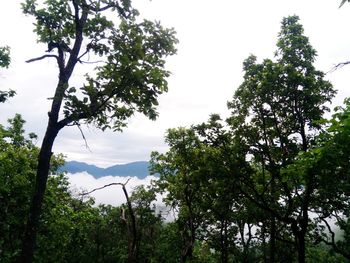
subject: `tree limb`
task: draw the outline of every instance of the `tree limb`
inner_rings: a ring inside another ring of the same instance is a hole
[[[332,73],[337,70],[349,64],[350,64],[350,61],[344,61],[346,62],[342,62],[335,65],[332,69],[327,72],[328,73]]]
[[[75,123],[79,130],[85,143],[85,147],[91,152],[90,148],[89,147],[85,136],[81,128],[81,126],[79,122],[77,122]]]
[[[323,242],[327,245],[331,246],[335,252],[340,254],[345,257],[345,258],[350,259],[350,253],[340,248],[337,244],[335,240],[335,233],[332,229],[330,225],[327,221],[326,219],[322,219],[322,220],[325,224],[331,236],[331,241],[329,241],[326,239],[322,239]]]
[[[24,62],[29,63],[45,59],[46,58],[55,58],[58,62],[58,56],[56,55],[51,55],[48,54],[44,55],[40,57],[35,58],[27,60],[27,61]]]
[[[101,190],[107,187],[115,185],[119,185],[123,187],[125,187],[125,186],[129,181],[132,178],[128,178],[128,179],[124,184],[122,183],[111,183],[98,188],[96,188],[88,192],[81,193],[80,195],[85,196],[83,195],[88,195],[96,191]]]

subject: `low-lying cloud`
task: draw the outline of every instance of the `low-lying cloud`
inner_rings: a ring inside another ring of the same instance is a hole
[[[70,173],[67,174],[68,180],[70,184],[71,189],[75,195],[79,194],[79,193],[92,191],[94,189],[113,183],[126,183],[129,178],[131,178],[126,185],[127,190],[129,195],[131,195],[132,191],[138,186],[142,185],[146,186],[150,185],[152,180],[157,180],[157,177],[149,176],[144,179],[140,179],[136,177],[105,176],[100,178],[95,178],[91,175],[85,172],[72,174]],[[118,206],[126,202],[126,198],[125,197],[121,185],[113,185],[100,190],[94,192],[89,195],[94,198],[97,205],[102,204]],[[157,203],[162,201],[160,199]]]

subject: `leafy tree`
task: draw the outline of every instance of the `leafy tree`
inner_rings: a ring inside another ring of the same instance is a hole
[[[235,93],[233,101],[229,103],[229,107],[232,111],[232,116],[229,120],[233,132],[248,149],[247,155],[251,157],[251,162],[254,172],[248,177],[242,179],[241,189],[247,198],[251,199],[260,208],[270,213],[270,262],[274,262],[278,236],[276,219],[289,227],[295,238],[295,245],[298,251],[299,262],[305,262],[305,238],[309,228],[309,210],[312,198],[315,193],[315,175],[308,173],[302,177],[291,169],[287,171],[285,168],[293,164],[300,151],[306,152],[310,147],[313,141],[313,136],[321,129],[320,122],[323,115],[328,109],[324,104],[330,102],[335,93],[330,83],[323,79],[324,74],[314,68],[313,64],[316,56],[316,52],[309,43],[308,38],[303,35],[303,29],[297,16],[291,16],[283,19],[278,41],[276,55],[276,62],[267,59],[257,64],[256,57],[250,56],[244,63],[244,81]]]
[[[31,195],[35,178],[35,174],[39,149],[34,145],[33,140],[37,137],[33,134],[26,136],[23,127],[25,122],[19,114],[16,114],[14,118],[8,120],[9,126],[5,128],[0,125],[0,208],[2,212],[0,218],[0,257],[2,262],[14,262],[20,252],[21,242],[25,226],[25,215],[29,212],[30,201],[28,197]],[[62,165],[62,158],[59,156],[55,156],[51,159],[52,164],[50,172],[54,172],[60,163]],[[49,187],[49,192],[51,192],[52,186],[52,180],[50,180]]]
[[[22,262],[32,262],[33,252],[41,209],[47,181],[52,148],[56,137],[61,129],[68,125],[79,125],[83,123],[93,124],[102,129],[111,128],[115,130],[121,130],[126,124],[127,118],[137,111],[141,112],[151,119],[155,119],[157,115],[155,107],[157,103],[157,96],[168,90],[166,78],[170,73],[164,69],[164,58],[175,53],[174,45],[177,41],[174,36],[174,30],[162,28],[161,23],[138,19],[138,11],[132,7],[129,0],[118,1],[106,0],[101,1],[73,0],[47,0],[40,6],[36,0],[26,0],[22,6],[24,13],[35,18],[35,32],[38,37],[38,42],[47,44],[47,54],[27,61],[32,62],[44,59],[53,59],[57,62],[58,70],[58,83],[52,101],[47,128],[39,153],[35,189],[25,235],[21,257]],[[77,63],[85,64],[84,59],[89,55],[94,58],[102,60],[95,68],[95,73],[85,74],[85,80],[79,89],[68,85]]]
[[[306,158],[307,158],[309,169],[314,170],[317,175],[318,193],[317,191],[318,202],[314,212],[318,214],[320,222],[324,224],[326,229],[322,239],[324,243],[331,246],[333,250],[350,260],[350,255],[348,252],[350,248],[349,239],[349,234],[350,198],[349,194],[350,190],[350,162],[349,164],[350,152],[348,146],[350,142],[350,99],[345,99],[345,107],[337,107],[335,113],[329,123],[329,127],[317,137],[317,143]],[[335,231],[329,222],[334,221],[343,232],[344,237],[340,239],[335,237]],[[332,184],[328,181],[332,177]]]
[[[198,139],[193,130],[182,128],[177,129],[169,129],[166,140],[170,147],[170,151],[166,154],[152,153],[151,168],[154,173],[159,173],[161,177],[158,184],[162,192],[167,192],[166,204],[174,209],[179,208],[177,222],[182,241],[182,247],[181,251],[180,262],[185,262],[194,258],[193,251],[197,237],[197,231],[202,222],[204,213],[200,208],[200,204],[202,201],[202,196],[197,194],[199,192],[204,193],[202,186],[202,182],[204,179],[199,171],[200,167],[198,167],[203,150]]]
[[[10,48],[7,46],[3,47],[0,47],[0,68],[8,68],[10,64],[11,61],[10,56]],[[16,93],[12,90],[6,91],[1,91],[0,89],[0,103],[3,102],[4,102],[10,97],[14,96],[15,94]]]
[[[167,194],[165,202],[178,211],[178,217],[175,222],[182,238],[182,249],[180,262],[201,262],[203,253],[208,256],[206,249],[212,249],[216,251],[212,256],[221,262],[228,262],[234,256],[240,258],[249,257],[253,234],[249,231],[247,238],[245,231],[247,227],[251,230],[253,219],[248,217],[249,213],[245,213],[245,205],[236,189],[236,181],[240,173],[244,173],[244,167],[241,171],[237,167],[243,167],[240,163],[245,161],[239,159],[240,148],[229,140],[232,139],[220,123],[220,116],[212,115],[208,123],[188,128],[169,129],[166,140],[171,149],[166,154],[152,153],[152,170],[160,174],[160,179],[157,183],[159,188]],[[237,168],[234,175],[228,166],[232,165]],[[236,237],[241,234],[240,238]]]

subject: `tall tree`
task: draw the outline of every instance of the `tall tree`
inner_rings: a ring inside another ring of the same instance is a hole
[[[126,124],[127,118],[137,111],[141,112],[151,119],[155,119],[157,115],[156,108],[158,95],[168,90],[166,79],[170,73],[164,69],[165,62],[164,58],[175,53],[174,45],[177,41],[174,36],[174,30],[164,28],[157,22],[138,19],[139,12],[132,7],[130,0],[103,0],[99,1],[75,0],[47,0],[41,5],[35,0],[26,0],[22,6],[24,13],[35,18],[35,32],[38,37],[38,41],[47,45],[47,54],[28,60],[27,63],[45,59],[53,59],[57,62],[58,70],[58,80],[48,117],[47,129],[39,153],[35,188],[25,234],[20,262],[32,262],[36,236],[49,170],[53,144],[60,130],[68,125],[79,125],[83,123],[91,123],[102,129],[111,128],[115,130],[121,130]],[[102,60],[95,68],[94,73],[87,73],[84,81],[79,89],[70,86],[69,82],[77,64],[84,64],[87,56]]]
[[[335,92],[330,83],[323,78],[324,74],[313,67],[316,56],[316,52],[310,44],[308,39],[303,33],[303,28],[297,16],[283,18],[277,44],[276,62],[267,59],[257,64],[256,57],[250,56],[244,63],[244,81],[235,93],[233,101],[229,103],[229,107],[232,111],[232,116],[229,120],[232,130],[249,149],[248,151],[255,173],[244,179],[245,183],[242,188],[246,195],[260,207],[270,213],[270,262],[275,262],[276,252],[277,227],[276,219],[289,226],[295,238],[295,243],[299,256],[299,262],[305,262],[305,238],[309,225],[309,210],[311,203],[311,197],[315,191],[314,174],[307,174],[302,178],[296,174],[287,174],[282,170],[294,162],[300,151],[305,152],[309,149],[314,135],[321,129],[320,122],[323,115],[328,109],[324,104],[330,101]]]

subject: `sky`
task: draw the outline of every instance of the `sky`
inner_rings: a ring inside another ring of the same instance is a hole
[[[167,148],[164,139],[166,129],[200,123],[206,121],[211,113],[218,113],[225,117],[229,114],[226,104],[242,81],[242,61],[253,53],[260,60],[273,57],[281,20],[285,16],[297,14],[312,45],[319,52],[315,67],[327,73],[336,64],[350,59],[350,35],[348,31],[350,23],[350,3],[339,9],[340,0],[255,0],[245,1],[223,0],[133,0],[134,6],[138,8],[142,16],[151,20],[159,20],[165,27],[175,27],[179,41],[177,54],[167,60],[166,68],[173,73],[168,79],[169,92],[159,98],[159,118],[155,121],[151,121],[138,114],[131,118],[127,127],[122,133],[102,132],[94,127],[82,127],[89,146],[87,149],[79,131],[76,127],[67,127],[60,132],[54,146],[54,153],[63,153],[68,160],[82,161],[104,167],[117,164],[143,160],[148,160],[152,151],[165,152]],[[57,68],[54,61],[45,60],[27,64],[25,60],[43,55],[46,47],[36,43],[36,37],[33,31],[32,20],[20,13],[20,0],[2,0],[0,12],[0,46],[7,45],[11,46],[12,64],[9,69],[0,71],[0,89],[14,89],[18,94],[4,104],[0,104],[0,123],[5,124],[7,119],[13,117],[15,113],[20,113],[27,122],[25,127],[28,132],[34,132],[39,135],[38,147],[45,131],[50,100],[46,99],[52,97],[57,82]],[[344,98],[350,96],[349,81],[350,66],[327,74],[326,78],[332,82],[338,93],[332,106],[340,105]],[[80,67],[74,77],[78,79],[83,75]]]

